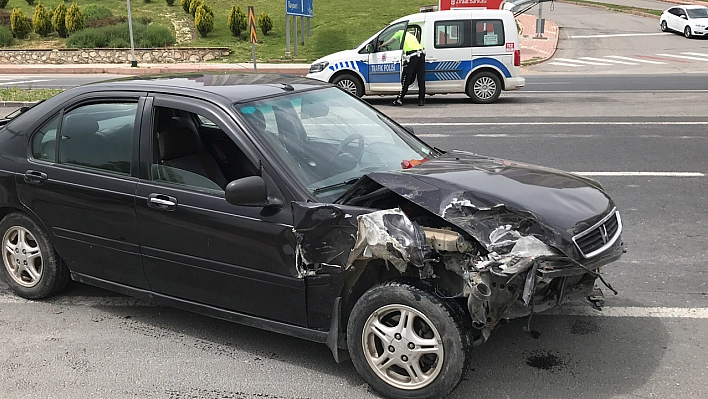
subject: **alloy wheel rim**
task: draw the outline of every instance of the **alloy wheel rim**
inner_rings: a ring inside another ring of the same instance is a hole
[[[38,242],[28,230],[20,226],[14,226],[7,230],[3,238],[4,255],[3,259],[5,267],[10,277],[19,285],[26,288],[31,288],[37,285],[41,279],[44,270],[43,265],[43,257]]]
[[[485,76],[480,78],[475,81],[473,90],[476,96],[481,99],[486,100],[491,98],[494,94],[496,90],[496,84],[492,78]]]
[[[338,82],[337,85],[338,86],[343,89],[353,94],[356,94],[356,85],[353,81],[346,79]]]
[[[690,37],[691,33],[690,27],[687,26],[684,31],[684,33],[686,37]]]
[[[383,306],[376,311],[365,321],[362,337],[362,345],[365,357],[371,369],[375,372],[377,376],[390,385],[403,390],[413,390],[422,388],[433,382],[439,374],[443,365],[444,353],[441,337],[437,329],[433,324],[423,313],[409,306],[397,304]]]

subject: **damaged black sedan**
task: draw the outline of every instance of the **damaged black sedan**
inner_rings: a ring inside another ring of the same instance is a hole
[[[373,388],[388,398],[439,398],[451,393],[473,361],[472,346],[484,342],[500,321],[532,315],[568,301],[598,295],[601,267],[619,259],[623,251],[621,214],[599,183],[571,173],[463,152],[436,149],[365,103],[325,83],[287,76],[215,74],[147,77],[99,83],[72,89],[22,112],[0,127],[0,210],[3,257],[0,273],[17,295],[38,300],[59,292],[69,279],[224,319],[327,344],[338,362],[351,358],[357,370]]]

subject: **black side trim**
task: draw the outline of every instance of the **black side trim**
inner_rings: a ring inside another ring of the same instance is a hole
[[[77,241],[110,249],[140,255],[140,249],[139,245],[92,235],[82,233],[57,227],[53,227],[52,232],[56,237],[69,240]]]
[[[245,325],[273,332],[321,343],[327,343],[329,333],[261,318],[190,301],[169,296],[112,282],[78,273],[72,272],[71,276],[73,280],[141,299],[150,301],[212,317]]]

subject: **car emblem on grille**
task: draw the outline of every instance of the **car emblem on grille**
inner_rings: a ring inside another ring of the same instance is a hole
[[[608,235],[607,230],[605,225],[604,224],[600,226],[600,233],[604,244],[608,242]]]

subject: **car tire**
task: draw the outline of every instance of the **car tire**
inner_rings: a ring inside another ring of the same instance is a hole
[[[666,32],[668,31],[668,27],[666,21],[661,21],[660,27],[662,32]]]
[[[364,91],[363,84],[359,78],[353,74],[345,73],[337,76],[333,79],[331,83],[332,83],[341,89],[350,93],[360,98],[364,95]]]
[[[496,101],[501,93],[502,88],[500,79],[493,72],[484,71],[475,75],[468,81],[466,93],[475,103],[484,104],[492,103]]]
[[[372,388],[387,398],[443,398],[457,386],[468,369],[472,345],[471,326],[468,318],[458,303],[440,298],[421,282],[391,281],[372,287],[357,301],[350,315],[347,330],[347,340],[349,352],[356,369]]]
[[[693,36],[692,33],[690,26],[686,26],[684,29],[684,36],[687,38],[691,38]]]
[[[69,279],[69,271],[59,258],[45,233],[37,223],[25,214],[17,212],[6,215],[0,223],[0,233],[2,237],[3,265],[0,272],[7,283],[17,295],[29,299],[40,299],[48,297],[62,290],[66,285]]]

